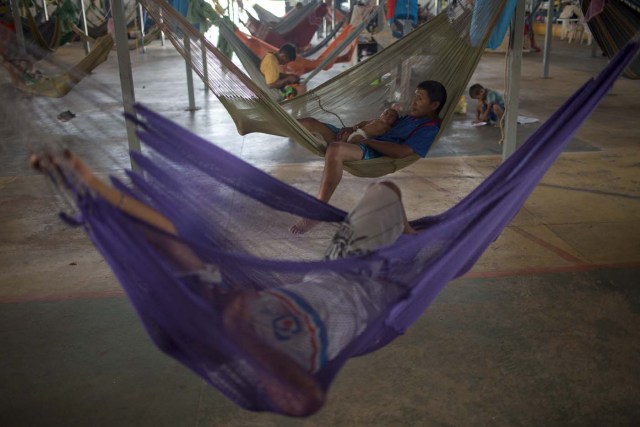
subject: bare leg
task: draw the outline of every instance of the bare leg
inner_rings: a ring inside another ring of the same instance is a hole
[[[482,113],[481,104],[482,103],[478,102],[476,108],[476,122],[480,122],[481,117]]]
[[[39,170],[49,167],[61,168],[69,167],[83,183],[97,193],[106,201],[118,209],[131,216],[152,225],[173,236],[177,236],[177,230],[169,219],[151,207],[127,196],[96,177],[93,172],[82,160],[70,151],[65,151],[63,157],[47,156],[39,157],[35,154],[31,154],[30,161],[32,167]],[[183,269],[190,271],[202,269],[205,265],[193,251],[186,244],[174,239],[148,232],[146,238],[158,248],[168,255]]]
[[[496,115],[497,119],[496,120],[496,126],[499,127],[504,113],[504,110],[498,105],[493,105],[493,111]]]
[[[322,178],[318,195],[318,199],[328,202],[342,179],[343,171],[343,162],[361,159],[363,154],[361,148],[357,145],[340,142],[335,142],[328,146],[325,155],[325,163]],[[317,224],[317,221],[311,220],[306,218],[302,218],[290,228],[290,232],[294,234],[303,234]]]
[[[336,134],[321,122],[316,119],[310,117],[298,119],[299,123],[307,129],[312,132],[322,135],[325,141],[329,143],[334,142],[336,138]]]
[[[290,416],[305,416],[316,412],[324,402],[324,393],[312,376],[285,354],[278,351],[263,342],[256,334],[249,322],[248,305],[249,299],[259,294],[241,293],[225,309],[223,318],[226,330],[235,338],[245,352],[249,354],[254,362],[257,362],[257,373],[259,377],[258,389],[269,401],[273,409]]]

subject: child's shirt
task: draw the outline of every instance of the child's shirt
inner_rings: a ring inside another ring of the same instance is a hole
[[[504,109],[505,103],[505,101],[503,95],[493,89],[485,88],[486,94],[486,99],[485,99],[487,104],[490,105],[496,104],[500,106]]]

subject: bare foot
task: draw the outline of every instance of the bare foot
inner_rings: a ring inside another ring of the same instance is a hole
[[[41,159],[37,154],[33,153],[32,153],[29,158],[29,162],[31,167],[36,170],[40,171],[41,169]]]
[[[35,153],[31,153],[29,160],[30,165],[35,169],[40,171],[51,167],[56,168],[62,168],[65,164],[71,167],[80,179],[89,184],[95,177],[91,170],[82,160],[69,150],[65,150],[62,156],[48,153],[43,155],[39,155]]]
[[[290,227],[289,231],[295,235],[301,235],[305,233],[317,225],[319,221],[305,218],[301,218],[297,223]]]
[[[245,294],[238,294],[224,310],[223,318],[225,327],[230,336],[235,338],[244,351],[248,353],[257,364],[257,373],[259,377],[258,390],[267,398],[273,409],[283,414],[291,416],[307,416],[317,411],[324,403],[324,393],[312,376],[286,355],[276,350],[262,342],[248,322],[247,302],[250,297]]]
[[[86,184],[90,184],[95,177],[93,173],[89,167],[78,157],[74,153],[69,150],[64,150],[64,157],[70,164],[77,174]]]

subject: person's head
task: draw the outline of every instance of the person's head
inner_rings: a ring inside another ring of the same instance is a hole
[[[482,85],[478,84],[475,84],[471,86],[469,90],[469,94],[472,99],[484,99],[486,94],[486,90],[485,89]]]
[[[300,2],[297,2],[295,6],[295,9],[301,9],[303,6],[304,5]]]
[[[392,126],[396,121],[399,117],[399,114],[397,110],[392,108],[386,108],[381,114],[379,118],[381,121],[390,126]]]
[[[280,47],[280,49],[275,53],[278,58],[279,62],[283,65],[295,60],[297,55],[296,52],[296,48],[293,44],[287,43]]]
[[[427,80],[420,83],[415,90],[413,99],[411,105],[411,109],[409,115],[415,117],[421,117],[425,116],[432,117],[437,117],[447,101],[447,93],[445,87],[439,82],[431,80]]]
[[[31,71],[31,70],[33,66],[32,62],[25,58],[19,58],[16,62],[17,67],[21,70],[27,72]]]

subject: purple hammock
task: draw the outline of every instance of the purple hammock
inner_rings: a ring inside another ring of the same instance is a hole
[[[145,144],[145,154],[132,153],[140,171],[128,173],[130,184],[111,178],[115,187],[154,207],[173,222],[181,237],[175,239],[119,211],[72,179],[65,182],[75,196],[79,212],[76,224],[81,224],[117,276],[138,313],[149,335],[161,350],[181,362],[237,404],[249,410],[279,412],[262,390],[264,377],[256,374],[258,362],[238,345],[238,338],[225,329],[222,316],[227,295],[242,291],[260,291],[303,282],[310,274],[344,278],[347,283],[365,283],[373,270],[384,271],[388,283],[404,290],[375,317],[367,320],[365,329],[309,376],[326,392],[343,364],[351,357],[366,354],[391,342],[416,321],[449,281],[465,274],[513,217],[581,124],[589,116],[640,48],[637,40],[623,48],[597,78],[589,80],[514,153],[468,196],[446,212],[412,221],[419,234],[402,236],[393,244],[367,255],[332,261],[320,260],[332,225],[342,221],[346,213],[276,179],[138,104],[137,109],[138,136]],[[167,247],[187,247],[212,269],[188,272],[167,255]],[[323,221],[310,236],[293,238],[287,231],[298,215]],[[346,322],[344,318],[326,322]]]

